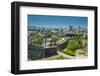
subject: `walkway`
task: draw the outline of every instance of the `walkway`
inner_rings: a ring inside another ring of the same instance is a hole
[[[74,57],[66,54],[62,52],[58,51],[57,52],[57,53],[65,58],[75,59],[74,58]]]

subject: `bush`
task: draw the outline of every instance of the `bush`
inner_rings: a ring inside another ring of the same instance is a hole
[[[86,53],[83,49],[79,49],[75,51],[77,52],[75,53],[80,54],[86,54]]]
[[[39,37],[35,39],[34,42],[35,45],[38,46],[42,45],[43,41],[44,40],[40,37]]]
[[[75,52],[71,50],[67,50],[65,51],[64,52],[64,53],[72,56],[75,56]]]
[[[45,34],[45,36],[49,38],[50,37],[54,34],[53,33],[49,31],[46,31]]]
[[[30,58],[33,60],[41,59],[43,57],[34,56]]]
[[[51,45],[56,45],[58,43],[55,43],[59,40],[58,39],[57,37],[53,37],[50,42],[51,42]]]
[[[80,45],[78,41],[77,40],[73,40],[70,42],[69,43],[67,46],[67,49],[70,50],[74,51],[75,50],[81,47],[80,46]]]
[[[57,58],[58,60],[63,59],[65,58],[62,56],[61,56]]]

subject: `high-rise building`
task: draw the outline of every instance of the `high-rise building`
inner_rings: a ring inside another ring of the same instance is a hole
[[[80,33],[81,29],[80,24],[78,30]]]
[[[69,31],[73,31],[73,26],[71,25],[69,25]]]

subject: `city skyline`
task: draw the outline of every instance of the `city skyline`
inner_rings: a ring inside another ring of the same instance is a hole
[[[31,27],[33,26],[38,27],[52,28],[65,28],[70,25],[73,26],[78,27],[79,26],[87,28],[88,24],[88,17],[83,17],[69,16],[57,16],[43,15],[28,15],[28,26]]]

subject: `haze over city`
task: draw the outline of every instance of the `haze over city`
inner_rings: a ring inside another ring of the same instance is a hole
[[[84,28],[87,28],[88,22],[88,17],[81,17],[77,16],[79,17],[75,16],[57,16],[43,15],[28,15],[28,26],[31,27],[33,26],[38,27],[52,28],[66,28],[67,26],[72,25],[73,27],[77,27],[80,26]]]

